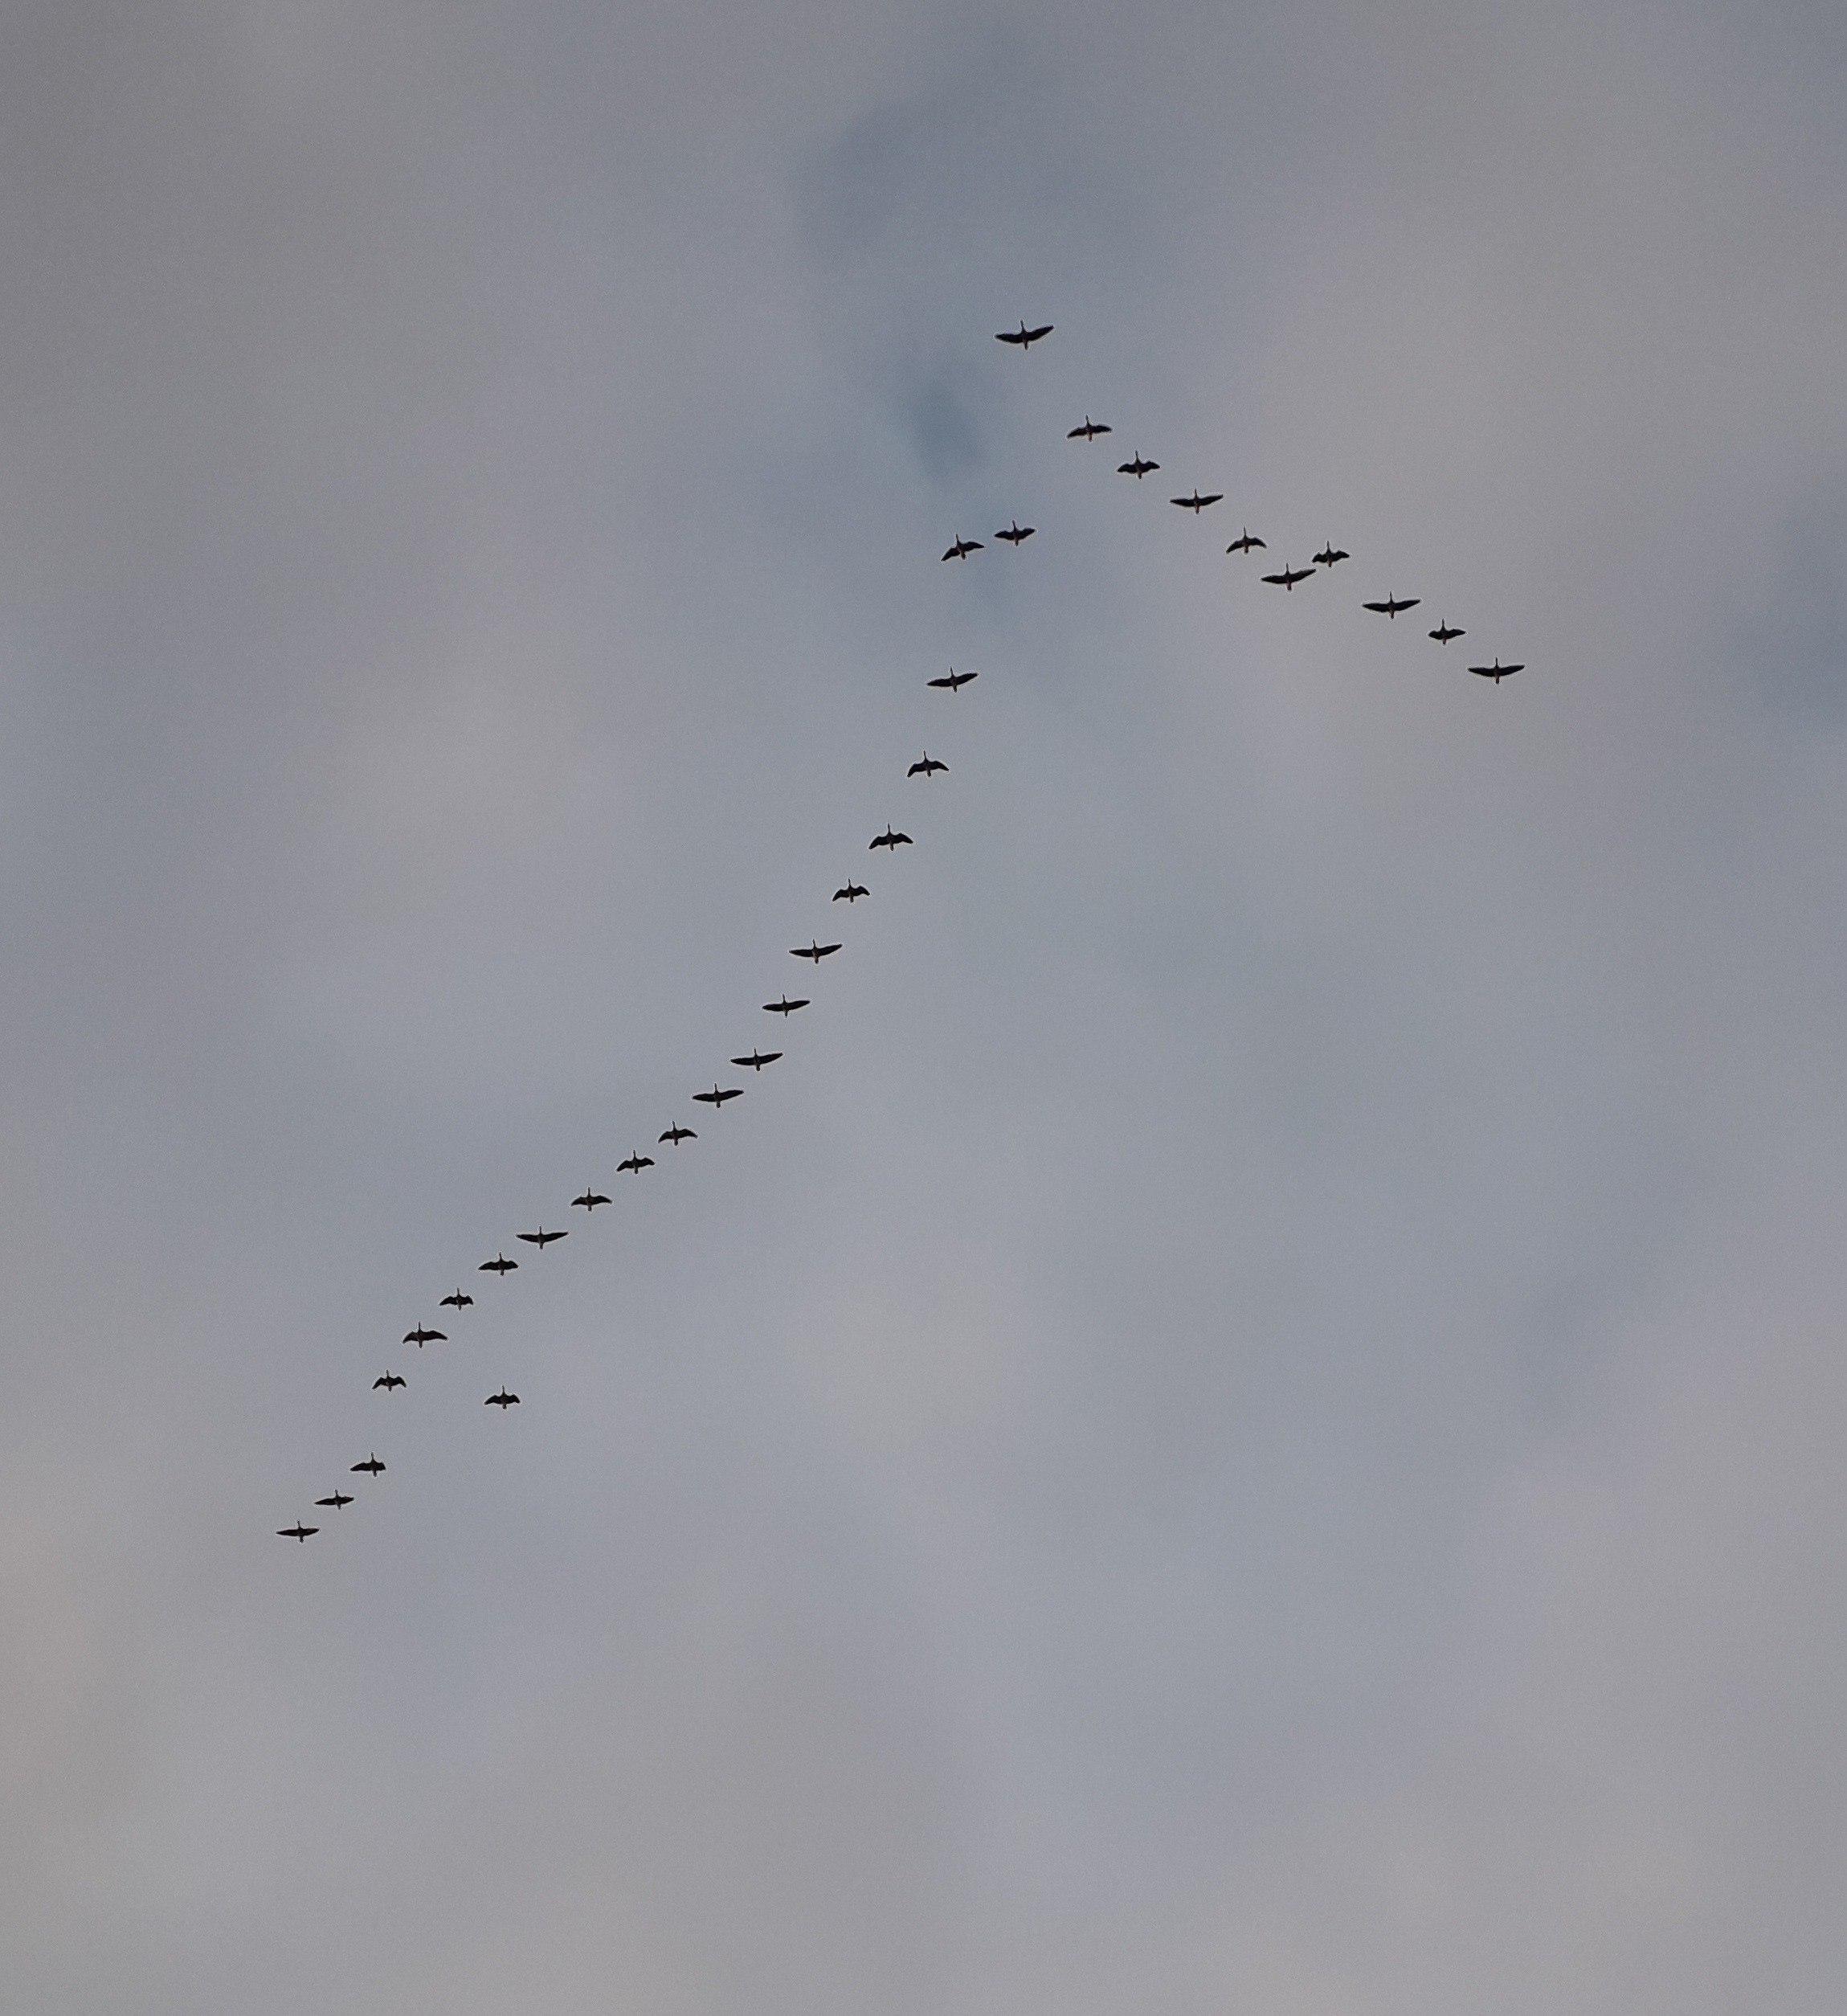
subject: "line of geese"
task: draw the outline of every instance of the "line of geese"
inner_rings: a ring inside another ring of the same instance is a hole
[[[1297,585],[1352,558],[1349,553],[1329,542],[1307,566],[1298,568],[1285,564],[1278,571],[1261,575],[1262,583],[1292,592]],[[1029,329],[1024,321],[1017,331],[998,333],[997,340],[1019,348],[1023,354],[1053,331],[1052,324]],[[1401,598],[1393,594],[1383,599],[1364,601],[1363,607],[1392,619],[1421,605],[1421,597]],[[1224,493],[1201,493],[1195,486],[1188,496],[1171,497],[1171,504],[1198,515],[1224,499]],[[1496,684],[1526,669],[1524,662],[1502,665],[1497,655],[1488,665],[1469,665],[1469,673]],[[1081,424],[1069,430],[1066,439],[1091,443],[1114,431],[1109,424],[1093,421],[1087,412]],[[944,562],[964,559],[985,549],[983,541],[963,538],[958,533],[942,558]],[[1140,480],[1160,469],[1161,464],[1144,456],[1138,451],[1117,471]],[[1225,549],[1228,554],[1267,551],[1267,542],[1241,526],[1240,535]],[[1015,518],[992,536],[1017,548],[1035,534],[1036,526],[1020,526]],[[1444,646],[1468,633],[1445,620],[1427,635]]]
[[[1352,556],[1330,542],[1306,568],[1284,568],[1261,578],[1289,591],[1318,570],[1330,570]],[[743,1095],[745,1088],[714,1082],[710,1090],[694,1092],[692,1099],[717,1111]],[[1030,328],[1023,321],[1018,331],[999,333],[996,339],[1025,352],[1053,331],[1051,325]],[[952,669],[926,681],[927,687],[955,695],[979,676],[975,671]],[[570,1235],[566,1229],[541,1225],[513,1237],[538,1253]],[[819,965],[842,950],[844,943],[811,940],[809,946],[790,947],[791,955]],[[783,1057],[783,1050],[764,1052],[754,1045],[750,1053],[729,1059],[733,1068],[760,1072]],[[1391,596],[1362,605],[1391,620],[1420,605],[1421,598]],[[889,824],[868,843],[869,851],[891,851],[914,844],[909,835]],[[447,1341],[446,1331],[419,1321],[401,1340],[418,1347]],[[809,997],[790,998],[785,992],[761,1008],[784,1020],[812,1004]],[[905,771],[907,779],[946,775],[949,766],[926,750]],[[1224,500],[1223,493],[1202,493],[1195,487],[1188,496],[1170,500],[1197,515]],[[617,1173],[636,1176],[657,1165],[655,1158],[636,1149],[616,1164]],[[518,1270],[521,1262],[499,1250],[476,1270],[501,1278]],[[1471,673],[1497,683],[1524,669],[1523,664],[1502,665],[1497,656],[1489,666],[1469,666]],[[1114,430],[1086,415],[1066,438],[1091,443]],[[694,1130],[675,1122],[660,1134],[655,1145],[679,1146],[699,1137]],[[589,1215],[613,1200],[591,1184],[570,1202]],[[1015,521],[993,536],[1019,550],[1036,530]],[[1232,554],[1267,550],[1266,543],[1246,527],[1226,550]],[[1138,452],[1118,471],[1140,480],[1161,467]],[[475,1297],[459,1286],[438,1303],[458,1316],[474,1306]],[[983,549],[983,543],[958,535],[942,559],[963,559]],[[852,905],[871,894],[867,886],[850,877],[831,898]],[[353,1495],[337,1490],[314,1501],[316,1510],[338,1511],[356,1501]],[[408,1386],[404,1376],[388,1368],[373,1381],[373,1389],[390,1394]],[[521,1404],[520,1396],[503,1384],[483,1403],[502,1412]],[[373,1450],[349,1472],[375,1479],[386,1471],[386,1464]],[[322,1529],[299,1519],[277,1535],[304,1543]],[[1467,633],[1445,622],[1428,634],[1444,645]]]
[[[714,1081],[710,1090],[695,1091],[691,1098],[717,1111],[744,1094],[745,1088]],[[844,941],[822,942],[813,937],[808,945],[790,947],[790,955],[816,967],[844,949]],[[570,1237],[569,1229],[543,1225],[514,1234],[515,1240],[542,1253],[546,1247]],[[750,1052],[729,1058],[732,1066],[759,1073],[785,1055],[783,1050],[766,1051],[754,1044]],[[869,850],[892,851],[915,844],[911,836],[889,824],[868,842]],[[761,1004],[762,1011],[785,1019],[812,1004],[811,997],[790,997],[784,990],[776,1000]],[[447,1331],[420,1321],[401,1339],[419,1348],[448,1340]],[[906,771],[906,777],[930,779],[948,773],[948,764],[926,750]],[[521,1262],[502,1251],[477,1264],[476,1271],[502,1278],[520,1269]],[[925,683],[931,688],[958,693],[979,674],[953,669]],[[676,1121],[660,1132],[654,1145],[678,1146],[699,1138],[697,1131]],[[616,1164],[617,1172],[636,1175],[656,1166],[656,1158],[636,1148]],[[459,1315],[475,1306],[475,1296],[459,1286],[441,1298],[437,1307]],[[853,905],[872,893],[866,885],[850,877],[830,900]],[[613,1200],[592,1184],[570,1201],[589,1214]],[[404,1375],[388,1368],[373,1380],[373,1389],[390,1394],[408,1386]],[[350,1467],[351,1473],[376,1478],[388,1469],[374,1450]],[[315,1509],[337,1511],[356,1501],[351,1494],[337,1490],[314,1501]],[[291,1526],[276,1530],[278,1536],[303,1542],[322,1530],[300,1518]],[[521,1404],[521,1396],[504,1384],[483,1403],[503,1411]]]

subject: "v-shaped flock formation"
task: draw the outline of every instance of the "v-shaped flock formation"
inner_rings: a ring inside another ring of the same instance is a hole
[[[1352,558],[1330,541],[1302,567],[1285,565],[1260,579],[1292,593],[1297,586]],[[714,1081],[711,1089],[692,1093],[692,1099],[717,1111],[743,1096],[747,1088]],[[999,333],[997,341],[1017,347],[1023,355],[1053,331],[1051,325],[1029,328],[1023,320],[1018,331]],[[790,947],[791,955],[815,967],[844,949],[844,940],[824,943],[814,938],[808,945]],[[1422,598],[1392,594],[1361,605],[1391,620],[1420,605]],[[513,1237],[539,1254],[549,1245],[570,1236],[566,1229],[541,1225]],[[734,1069],[758,1073],[783,1057],[782,1050],[765,1052],[754,1045],[749,1053],[728,1060]],[[979,674],[952,668],[945,675],[928,679],[926,686],[956,696]],[[1171,503],[1197,516],[1224,500],[1224,493],[1202,493],[1195,486],[1187,496],[1171,497]],[[784,992],[761,1008],[783,1021],[812,1004],[809,996],[791,998]],[[401,1339],[419,1348],[447,1341],[446,1331],[419,1320]],[[1469,665],[1471,673],[1496,684],[1525,669],[1522,663],[1502,664],[1496,656],[1488,665]],[[868,851],[890,851],[913,844],[911,836],[889,824],[868,842]],[[906,778],[932,780],[950,767],[926,750],[906,770]],[[475,1306],[475,1297],[459,1286],[437,1304],[455,1322]],[[476,1271],[504,1278],[522,1264],[497,1249],[493,1257],[476,1262]],[[1019,550],[1037,531],[1014,520],[991,536]],[[1114,430],[1086,415],[1081,425],[1070,429],[1067,438],[1090,444]],[[656,1167],[656,1158],[635,1149],[615,1166],[617,1173],[636,1176]],[[1226,553],[1244,555],[1268,550],[1265,541],[1244,526]],[[680,1146],[699,1138],[696,1131],[676,1122],[659,1133],[654,1145]],[[956,534],[942,560],[964,560],[985,550],[984,543]],[[570,1204],[590,1216],[613,1199],[590,1184]],[[1117,471],[1141,480],[1162,467],[1138,452]],[[374,1389],[390,1396],[408,1385],[402,1373],[386,1368],[373,1382]],[[851,877],[831,899],[853,905],[872,891]],[[503,1385],[483,1403],[502,1412],[521,1404],[521,1396]],[[349,1466],[350,1473],[377,1478],[388,1466],[370,1450],[365,1460]],[[315,1501],[316,1508],[337,1511],[356,1501],[352,1495],[337,1490]],[[1444,647],[1468,633],[1445,620],[1427,634]],[[278,1534],[304,1543],[321,1529],[300,1519]]]

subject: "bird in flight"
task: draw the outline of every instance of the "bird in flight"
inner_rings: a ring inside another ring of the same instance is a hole
[[[383,1389],[389,1390],[403,1387],[407,1384],[402,1376],[390,1372],[386,1372],[374,1381],[374,1390]]]
[[[959,559],[983,549],[983,542],[964,540],[958,534],[950,547],[942,555],[942,560]]]
[[[742,1088],[721,1089],[716,1082],[711,1092],[701,1092],[693,1095],[695,1100],[712,1104],[719,1109],[725,1102],[742,1095]]]
[[[1292,591],[1295,583],[1311,577],[1314,570],[1312,566],[1294,570],[1285,566],[1281,572],[1261,577],[1264,582],[1269,584],[1284,586],[1286,591]]]
[[[339,1509],[355,1501],[351,1495],[337,1492],[332,1495],[317,1500],[317,1507]]]
[[[697,1138],[695,1131],[674,1124],[657,1138],[660,1143],[670,1143],[676,1146],[682,1140]]]
[[[1138,452],[1134,459],[1119,466],[1118,472],[1130,474],[1139,479],[1158,470],[1161,465],[1155,462],[1142,458]]]
[[[458,1289],[455,1293],[443,1298],[439,1306],[455,1307],[458,1310],[473,1305],[473,1298]]]
[[[1330,542],[1313,558],[1318,566],[1330,567],[1351,557],[1348,552],[1334,546]]]
[[[494,1261],[480,1264],[479,1271],[494,1271],[504,1276],[505,1272],[517,1270],[520,1264],[516,1261],[509,1260],[502,1254],[498,1254]]]
[[[962,686],[979,677],[976,672],[970,671],[957,673],[952,667],[947,676],[929,680],[926,684],[931,688],[958,692]]]
[[[1023,352],[1032,344],[1052,333],[1053,325],[1048,325],[1029,329],[1023,320],[1018,332],[997,332],[997,340],[1020,347]]]
[[[811,1004],[805,998],[791,1000],[785,995],[776,1003],[762,1004],[764,1012],[774,1012],[786,1016]],[[821,955],[817,947],[815,956],[818,957]],[[805,953],[798,952],[797,955],[807,956]]]
[[[754,1048],[753,1052],[746,1056],[734,1057],[729,1061],[735,1066],[751,1068],[758,1072],[768,1063],[778,1060],[784,1054],[781,1053],[761,1053]]]
[[[1036,528],[1032,526],[1019,527],[1015,519],[1011,524],[1011,528],[997,532],[994,536],[997,538],[1017,546],[1034,534]]]
[[[869,889],[849,880],[849,883],[834,892],[832,901],[847,900],[851,904],[861,898],[869,894]]]
[[[520,1404],[520,1396],[508,1391],[503,1387],[500,1391],[485,1401],[484,1405],[497,1406],[503,1409],[513,1405]]]
[[[1113,432],[1112,427],[1106,424],[1093,423],[1086,414],[1083,425],[1069,431],[1067,439],[1083,439],[1089,442],[1098,436]]]
[[[585,1192],[572,1200],[573,1208],[583,1208],[589,1212],[594,1212],[595,1208],[611,1203],[611,1198],[587,1186]]]
[[[1428,634],[1432,640],[1445,644],[1454,639],[1467,634],[1462,628],[1449,626],[1445,623]]]
[[[949,766],[939,760],[930,759],[926,750],[920,761],[913,763],[907,771],[907,777],[924,774],[926,777],[938,773],[946,773]]]
[[[1212,493],[1202,496],[1195,489],[1190,497],[1171,498],[1171,503],[1179,507],[1191,509],[1197,515],[1205,508],[1222,500],[1223,493]]]
[[[818,964],[820,960],[841,949],[840,943],[836,943],[823,947],[814,941],[809,948],[791,948],[791,955],[807,959]],[[791,1012],[794,1006],[808,1004],[803,1003],[791,1004],[790,1008],[779,1012]]]
[[[387,1466],[372,1453],[366,1460],[350,1466],[353,1472],[370,1474],[375,1476],[384,1472]]]
[[[868,844],[871,849],[885,848],[895,849],[897,845],[913,844],[910,836],[905,833],[894,832],[889,824],[885,834],[876,837]]]
[[[1396,614],[1419,605],[1421,598],[1400,599],[1394,597],[1389,597],[1383,601],[1366,602],[1363,606],[1367,609],[1395,619]]]
[[[547,1232],[542,1227],[531,1233],[521,1233],[515,1236],[524,1242],[533,1244],[541,1250],[546,1245],[568,1236],[567,1231],[560,1230]]]
[[[1234,552],[1248,552],[1254,549],[1267,549],[1265,541],[1250,534],[1246,529],[1241,530],[1240,537],[1225,549],[1228,554]]]
[[[420,1348],[428,1341],[447,1341],[444,1332],[420,1326],[406,1334],[402,1341],[414,1343]]]
[[[617,1165],[619,1172],[639,1173],[643,1168],[656,1166],[653,1158],[647,1157],[636,1151]]]
[[[1501,666],[1497,657],[1492,665],[1487,667],[1471,666],[1469,671],[1477,676],[1493,680],[1497,685],[1504,678],[1525,669],[1523,664],[1511,665],[1505,667]]]
[[[307,1526],[298,1522],[296,1525],[286,1529],[277,1529],[278,1536],[294,1538],[300,1542],[318,1532],[319,1527]]]

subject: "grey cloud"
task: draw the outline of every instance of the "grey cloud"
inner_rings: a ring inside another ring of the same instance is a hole
[[[1734,612],[1735,653],[1761,682],[1758,689],[1769,705],[1786,716],[1796,733],[1837,729],[1847,700],[1847,493],[1837,486],[1793,512],[1775,543],[1772,570],[1754,607]]]
[[[0,66],[0,885],[6,903],[7,1316],[1,1942],[30,2010],[461,2009],[1256,2008],[1824,2010],[1841,1976],[1839,1658],[1840,738],[1834,734],[1841,281],[1816,246],[1843,189],[1837,38],[1812,10],[309,10],[275,6],[18,14]],[[758,1037],[796,943],[840,924],[849,945],[736,1110],[706,1118],[687,1095]],[[1294,556],[1336,537],[1355,560],[1285,600],[1164,499],[1169,472]],[[473,1270],[593,1178],[619,1197],[502,1289]],[[391,1468],[304,1548],[272,1536],[375,1446]],[[1449,652],[1356,609],[1376,584],[1469,626]],[[396,1341],[459,1278],[480,1302],[424,1352]],[[702,1138],[636,1181],[613,1162],[679,1116]],[[958,570],[936,554],[1017,514],[1040,536]],[[1059,327],[1024,361],[991,339],[1023,313]],[[1475,646],[1530,663],[1499,690],[1467,677]],[[899,861],[865,850],[888,818],[919,839]],[[922,685],[952,661],[983,676],[954,701]]]

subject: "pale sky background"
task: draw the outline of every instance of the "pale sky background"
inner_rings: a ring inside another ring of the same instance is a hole
[[[1847,14],[1825,4],[586,5],[581,0],[20,0],[0,22],[0,788],[6,1404],[0,1418],[0,2007],[28,2016],[1834,2016],[1847,1972],[1847,1360],[1841,1347],[1847,1113]],[[1244,522],[1297,560],[1331,538],[1354,559],[1285,599],[1223,547]],[[787,1056],[721,1116],[689,1103],[730,1054],[786,1036]],[[574,1236],[498,1285],[475,1266],[541,1220]],[[479,1307],[422,1355],[395,1340],[460,1281]],[[678,1118],[702,1136],[635,1182],[613,1164]],[[274,1533],[349,1480],[364,1487],[304,1548]],[[847,948],[808,984],[785,948],[839,930]],[[1530,667],[1500,689],[1466,676],[1477,648]],[[991,340],[1024,317],[1057,327],[1025,358]],[[816,1000],[785,1030],[757,1008],[787,986]],[[1196,484],[1228,499],[1197,521],[1163,500]],[[1390,591],[1425,599],[1394,626],[1358,608]]]

